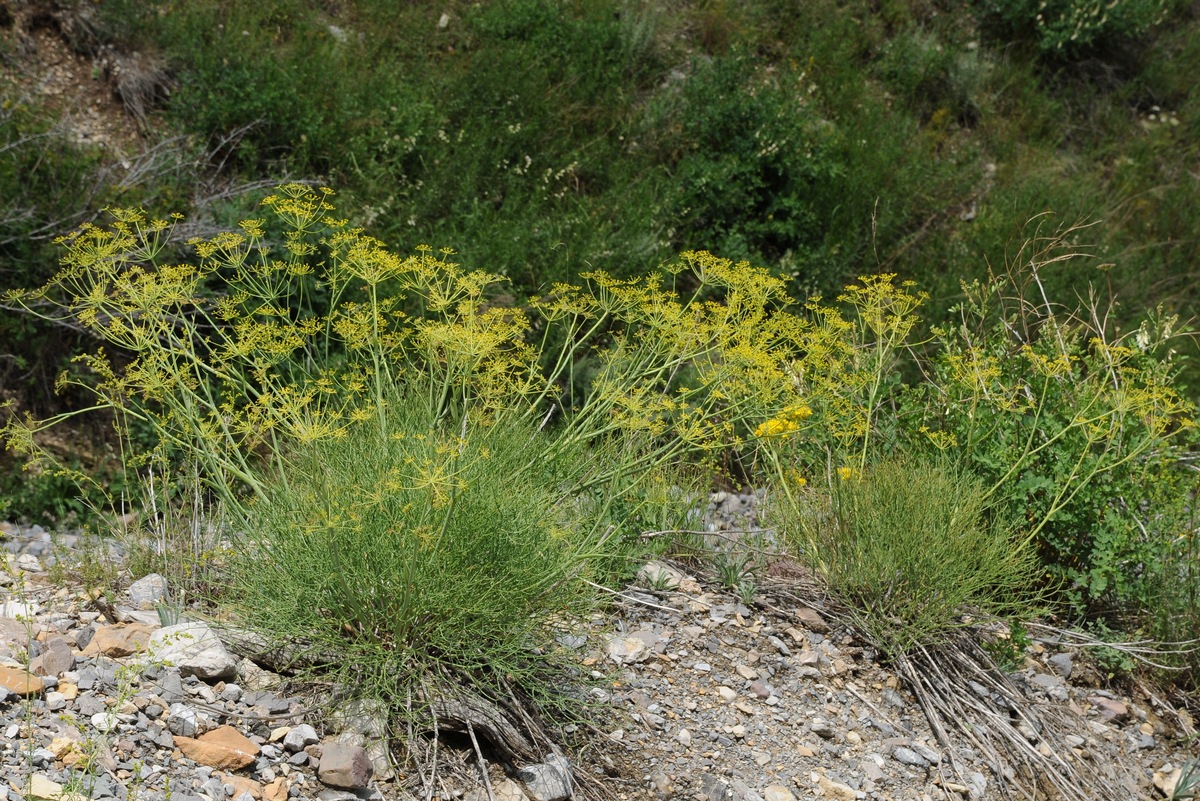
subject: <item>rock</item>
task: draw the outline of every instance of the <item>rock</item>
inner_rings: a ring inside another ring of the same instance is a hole
[[[919,767],[925,767],[928,763],[917,752],[905,747],[897,747],[892,754],[894,759],[904,764]]]
[[[141,623],[119,623],[97,628],[94,635],[82,653],[87,657],[93,657],[101,655],[113,658],[120,658],[145,651],[151,637],[152,627]]]
[[[728,703],[734,701],[737,697],[737,692],[731,688],[726,686],[720,686],[717,690],[718,696],[724,701]]]
[[[919,742],[914,742],[910,744],[911,749],[927,762],[932,765],[938,765],[941,761],[941,754],[937,751]]]
[[[63,798],[63,787],[41,774],[34,774],[29,780],[29,792],[27,798],[31,801],[58,801]]]
[[[689,747],[692,742],[692,736],[687,729],[680,729],[675,738],[685,747]]]
[[[795,801],[795,796],[787,787],[777,784],[772,784],[765,788],[762,795],[764,801]]]
[[[651,561],[641,567],[636,576],[643,585],[653,589],[677,590],[685,579],[684,574],[670,566],[658,561]]]
[[[372,777],[378,781],[390,781],[395,775],[392,763],[389,738],[388,709],[384,703],[370,699],[361,699],[338,710],[336,717],[336,723],[341,732],[336,739],[340,742],[362,746],[366,751],[372,765]]]
[[[1064,679],[1069,679],[1073,672],[1073,661],[1070,653],[1061,653],[1053,655],[1049,658],[1048,663],[1053,666],[1059,675]]]
[[[289,786],[287,778],[280,776],[262,787],[262,797],[263,801],[287,801]]]
[[[56,677],[72,669],[74,665],[75,657],[71,647],[62,636],[52,637],[44,643],[45,650],[30,662],[30,671],[34,674],[40,676],[52,676]]]
[[[208,729],[207,718],[192,708],[182,703],[175,703],[170,706],[166,723],[168,730],[174,735],[189,738],[195,738]]]
[[[360,746],[332,742],[323,745],[318,768],[318,779],[328,786],[344,789],[349,789],[367,786],[372,773],[372,764],[365,750]]]
[[[701,777],[701,796],[704,801],[730,801],[730,788],[716,776],[705,772]]]
[[[829,631],[829,626],[819,613],[812,609],[807,607],[800,607],[795,612],[795,618],[807,628],[815,632],[824,633]]]
[[[987,777],[983,774],[979,772],[972,772],[968,777],[967,781],[968,785],[970,798],[974,799],[977,801],[986,797],[987,785]]]
[[[496,801],[529,801],[519,784],[506,778],[492,785],[492,794]],[[463,796],[463,801],[490,801],[486,788],[481,788],[470,792]]]
[[[234,787],[233,798],[238,798],[244,794],[255,801],[261,801],[264,797],[264,789],[261,783],[248,778],[227,773],[223,773],[218,776],[222,783]]]
[[[253,763],[260,750],[258,746],[235,729],[229,726],[223,726],[194,739],[184,736],[177,736],[173,739],[175,745],[186,757],[204,765],[225,770],[238,770]]]
[[[834,799],[837,801],[855,801],[856,797],[856,791],[847,785],[832,780],[825,776],[818,777],[818,785],[823,792],[826,798]]]
[[[1129,714],[1127,706],[1121,701],[1094,695],[1087,698],[1097,709],[1100,715],[1100,719],[1106,722],[1110,721],[1121,722],[1125,720]]]
[[[279,686],[282,682],[281,677],[277,674],[260,667],[248,658],[244,658],[237,663],[236,673],[239,685],[248,691],[260,691]]]
[[[810,731],[823,739],[833,739],[836,734],[834,729],[829,722],[821,718],[814,718],[810,723]]]
[[[625,664],[631,664],[645,660],[649,656],[650,650],[646,643],[643,639],[634,637],[626,637],[618,635],[611,638],[606,645],[606,651],[609,658],[618,665]]]
[[[164,577],[156,573],[152,573],[132,583],[128,588],[127,592],[135,608],[147,610],[152,609],[167,595],[167,583]]]
[[[45,680],[21,669],[4,666],[0,666],[0,687],[9,693],[22,696],[30,696],[40,694],[45,688]]]
[[[150,639],[149,647],[154,659],[164,661],[177,667],[183,676],[195,676],[203,680],[231,678],[237,673],[238,659],[230,654],[209,626],[202,622],[190,621],[157,630]]]
[[[555,755],[548,755],[544,762],[526,766],[518,769],[517,776],[525,785],[529,797],[534,801],[563,801],[571,797],[571,780],[569,764],[562,758]]]
[[[301,724],[290,729],[282,739],[284,749],[290,753],[302,751],[308,746],[319,742],[319,738],[314,728],[307,724]]]
[[[91,716],[90,721],[92,726],[98,731],[102,733],[106,733],[114,731],[119,723],[117,715],[111,712],[99,712]]]

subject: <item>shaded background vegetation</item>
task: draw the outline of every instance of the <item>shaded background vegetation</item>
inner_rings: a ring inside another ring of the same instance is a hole
[[[36,285],[57,267],[52,238],[114,203],[188,215],[179,236],[211,232],[251,212],[261,193],[244,191],[289,175],[337,188],[341,211],[401,252],[423,242],[457,248],[464,263],[509,276],[515,302],[590,267],[639,275],[688,247],[750,260],[791,277],[794,295],[833,294],[855,275],[887,269],[915,280],[934,296],[929,309],[950,308],[963,281],[999,269],[1031,233],[1030,219],[1049,211],[1058,222],[1092,221],[1075,243],[1095,257],[1056,264],[1042,276],[1052,294],[1086,293],[1088,282],[1119,297],[1131,318],[1149,306],[1194,316],[1200,203],[1199,25],[1195,3],[1123,2],[1110,21],[1071,37],[1071,15],[1087,3],[1062,3],[1040,24],[1034,4],[1006,0],[966,3],[903,0],[678,2],[510,0],[477,4],[275,0],[196,2],[8,0],[0,5],[0,288]],[[92,92],[121,100],[136,134],[123,151],[80,143],[61,122],[62,105],[21,83],[38,32],[54,34],[94,64]],[[0,313],[0,391],[20,409],[44,416],[57,410],[53,379],[80,340],[70,327],[45,327],[9,310]],[[12,518],[69,512],[52,477],[18,476],[8,463],[0,480]],[[100,462],[99,446],[79,459]]]

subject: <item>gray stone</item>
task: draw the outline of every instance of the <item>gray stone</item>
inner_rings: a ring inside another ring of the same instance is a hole
[[[161,677],[157,684],[158,693],[162,698],[170,703],[180,702],[186,698],[186,694],[183,688],[181,677],[177,670],[168,670]]]
[[[898,747],[893,751],[892,755],[894,759],[904,764],[920,767],[924,767],[928,764],[924,758],[911,749],[903,747]]]
[[[158,573],[151,573],[132,583],[128,589],[128,594],[134,606],[139,609],[152,609],[158,603],[163,600],[167,593],[167,580]]]
[[[523,767],[517,770],[518,779],[525,785],[527,793],[533,801],[563,801],[572,795],[570,768],[566,760],[556,755],[548,755],[544,762]]]
[[[314,728],[307,724],[302,724],[292,728],[283,738],[283,747],[289,752],[297,752],[302,751],[305,747],[319,742],[319,738]]]
[[[730,792],[729,787],[716,776],[709,773],[704,773],[701,777],[701,795],[704,801],[730,801]]]
[[[372,763],[365,750],[359,746],[334,742],[323,745],[318,770],[318,777],[321,782],[335,788],[349,789],[367,786],[372,772]]]
[[[86,666],[79,670],[76,684],[79,689],[84,691],[93,689],[98,680],[99,673],[95,667],[91,666]],[[80,645],[81,648],[85,646]]]
[[[173,735],[194,738],[205,730],[201,720],[202,716],[194,709],[182,703],[173,703],[168,711],[167,728]]]
[[[1068,653],[1059,653],[1050,657],[1048,661],[1056,670],[1063,679],[1069,679],[1073,672],[1073,661],[1072,656]]]
[[[976,801],[984,798],[987,790],[987,778],[984,774],[977,772],[972,772],[967,779],[967,785],[969,789],[970,798]]]
[[[763,797],[751,788],[743,781],[736,779],[731,782],[729,790],[731,801],[763,801]]]
[[[106,711],[108,707],[103,700],[90,693],[79,696],[76,700],[75,705],[76,712],[80,715],[87,717]]]
[[[911,744],[911,749],[927,762],[934,765],[941,763],[941,754],[937,751],[919,742],[915,742]]]
[[[346,790],[332,789],[323,789],[317,795],[318,801],[360,801],[359,796],[352,792]]]
[[[251,691],[243,695],[242,700],[247,706],[258,707],[271,715],[289,713],[291,706],[290,699],[282,698],[270,691]]]
[[[238,661],[224,646],[207,624],[197,621],[190,621],[156,630],[151,636],[148,647],[153,659],[169,663],[179,668],[180,673],[185,676],[195,676],[204,680],[213,680],[233,677],[237,671]]]

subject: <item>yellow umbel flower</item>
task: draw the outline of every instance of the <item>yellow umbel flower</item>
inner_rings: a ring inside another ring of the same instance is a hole
[[[762,438],[781,437],[799,430],[799,426],[793,421],[789,419],[777,418],[773,418],[762,423],[756,428],[754,433],[756,437]]]

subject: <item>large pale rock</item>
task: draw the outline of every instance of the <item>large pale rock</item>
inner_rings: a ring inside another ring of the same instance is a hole
[[[85,797],[78,794],[64,792],[63,786],[40,774],[34,774],[29,780],[29,792],[26,797],[30,801],[88,801]]]
[[[372,774],[372,762],[363,747],[342,743],[334,742],[323,744],[318,771],[318,777],[321,782],[331,787],[347,789],[366,787]]]
[[[259,747],[231,726],[223,726],[194,739],[177,735],[174,739],[175,746],[188,758],[203,765],[225,770],[237,770],[253,763],[260,752]],[[261,797],[261,789],[257,797]]]
[[[166,596],[167,588],[167,583],[164,577],[156,573],[152,573],[130,584],[128,594],[135,608],[144,610],[151,609]]]
[[[121,658],[145,651],[151,638],[152,627],[141,623],[120,623],[99,627],[83,652],[84,657],[107,656],[113,658]]]
[[[154,660],[168,663],[177,667],[182,675],[193,675],[203,680],[232,678],[237,671],[238,661],[224,646],[209,626],[202,622],[190,621],[156,630],[150,639],[149,650]]]
[[[43,679],[29,673],[22,669],[0,666],[0,686],[9,692],[23,696],[37,695],[43,691],[45,685]]]
[[[36,623],[23,622],[9,617],[0,617],[0,653],[14,654],[18,651],[27,651],[31,637],[35,639],[41,629]]]

